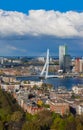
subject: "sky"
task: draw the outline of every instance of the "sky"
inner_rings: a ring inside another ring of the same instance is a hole
[[[58,56],[59,50],[59,45],[67,45],[68,47],[68,53],[72,56],[83,56],[83,8],[83,4],[82,0],[0,0],[0,56],[44,56],[48,47],[50,50],[50,55],[57,56]]]

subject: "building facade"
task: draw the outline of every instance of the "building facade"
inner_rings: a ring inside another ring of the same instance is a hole
[[[77,58],[75,61],[75,72],[79,72],[77,73],[82,72],[83,72],[83,59]]]
[[[59,48],[59,65],[61,70],[63,70],[64,62],[64,55],[68,54],[67,53],[67,46],[65,45],[60,45]]]
[[[70,72],[71,68],[71,56],[69,55],[64,55],[63,62],[64,62],[63,65],[63,71],[66,72]]]

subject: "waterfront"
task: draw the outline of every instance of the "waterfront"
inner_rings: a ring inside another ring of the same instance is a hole
[[[55,87],[54,88],[60,87],[58,86],[63,86],[67,88],[68,90],[72,88],[72,86],[80,84],[83,84],[83,78],[79,78],[75,77],[76,78],[54,78],[44,79],[43,82],[46,83],[51,84]],[[17,77],[17,80],[27,80],[36,81],[40,81],[39,77],[35,76],[30,76],[26,77]]]

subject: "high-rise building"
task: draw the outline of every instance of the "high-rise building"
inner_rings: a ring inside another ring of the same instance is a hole
[[[64,60],[63,71],[66,72],[70,72],[71,68],[71,56],[69,55],[64,55]]]
[[[75,72],[79,72],[77,73],[82,72],[83,72],[83,59],[77,58],[75,61]]]
[[[75,61],[75,72],[80,72],[80,58],[77,58]]]
[[[64,64],[64,55],[67,55],[67,46],[65,45],[60,45],[59,48],[59,65],[61,70],[63,70]]]
[[[83,59],[81,59],[80,62],[80,72],[83,72]]]

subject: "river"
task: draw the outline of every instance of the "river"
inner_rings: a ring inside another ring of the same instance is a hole
[[[52,84],[54,88],[56,88],[60,86],[64,86],[65,87],[69,90],[73,87],[72,86],[80,84],[83,84],[83,78],[78,78],[74,77],[76,78],[54,78],[44,79],[43,82],[46,83]],[[36,81],[40,81],[39,77],[35,76],[30,76],[26,77],[17,77],[17,80],[22,80],[20,81],[25,80],[23,81],[27,80]]]

